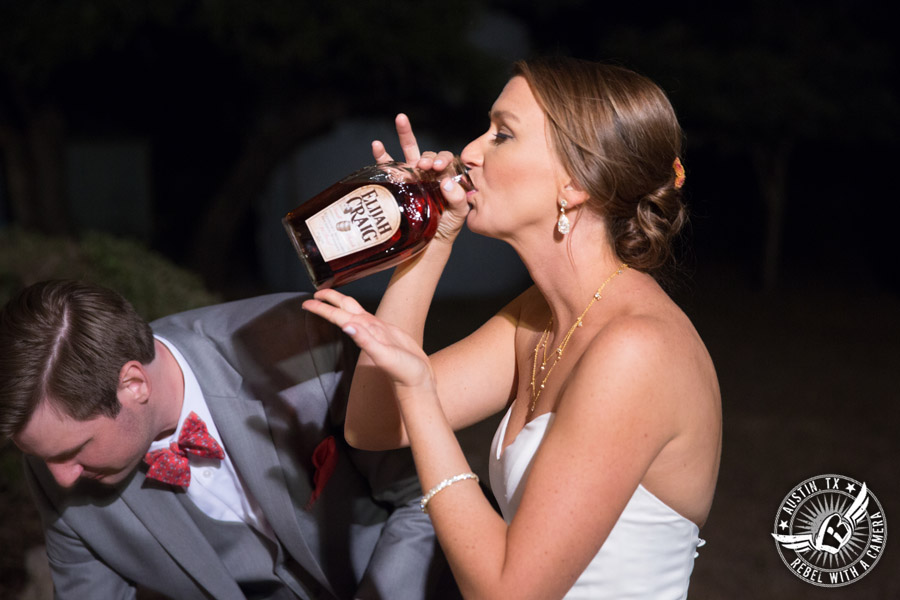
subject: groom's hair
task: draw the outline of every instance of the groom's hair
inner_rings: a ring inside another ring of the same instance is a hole
[[[51,402],[55,409],[77,420],[86,420],[99,416],[117,417],[120,408],[117,392],[121,367],[132,359],[148,365],[155,357],[155,346],[151,328],[126,299],[112,290],[89,282],[70,280],[53,280],[33,284],[14,295],[0,312],[0,435],[11,437],[19,433],[27,424],[39,404],[43,401]]]

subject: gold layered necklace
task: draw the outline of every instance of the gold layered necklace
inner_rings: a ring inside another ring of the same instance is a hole
[[[552,317],[534,349],[533,368],[531,382],[532,401],[530,407],[530,412],[534,412],[537,401],[555,367],[562,357],[565,349],[577,328],[583,326],[583,319],[594,303],[602,298],[602,293],[606,285],[615,277],[623,272],[629,266],[624,263],[604,281],[593,296],[588,305],[569,329],[554,353],[552,362],[547,369],[548,358],[546,352],[553,322]],[[537,386],[537,377],[539,371],[544,374],[542,381]],[[538,370],[538,358],[539,353],[543,356]]]

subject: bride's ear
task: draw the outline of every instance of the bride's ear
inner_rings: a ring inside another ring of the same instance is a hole
[[[589,196],[587,192],[582,189],[575,181],[570,179],[570,180],[562,185],[560,192],[560,198],[564,198],[566,201],[567,207],[574,208],[579,206],[588,200]]]

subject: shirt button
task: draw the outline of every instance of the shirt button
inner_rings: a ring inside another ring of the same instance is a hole
[[[208,478],[212,476],[212,474],[211,470],[207,469],[205,469],[202,471],[202,475],[206,478]]]

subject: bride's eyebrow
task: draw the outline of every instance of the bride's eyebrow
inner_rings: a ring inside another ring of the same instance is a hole
[[[514,123],[518,123],[519,121],[515,114],[505,110],[497,110],[491,109],[488,114],[489,118],[493,122],[500,121]]]

